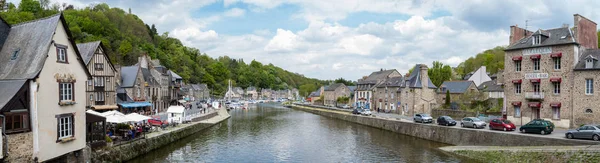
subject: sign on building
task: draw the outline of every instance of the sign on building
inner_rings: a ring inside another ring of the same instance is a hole
[[[525,74],[525,79],[537,79],[548,78],[548,73],[529,73]]]
[[[540,48],[535,48],[525,49],[522,51],[523,55],[527,55],[544,54],[548,54],[552,53],[552,48],[550,47],[538,47]]]

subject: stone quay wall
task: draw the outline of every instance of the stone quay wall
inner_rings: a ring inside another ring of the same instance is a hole
[[[491,132],[480,130],[473,130],[433,125],[428,125],[416,123],[399,121],[400,120],[387,119],[369,116],[353,115],[349,113],[339,112],[335,112],[328,110],[320,109],[316,109],[306,106],[302,106],[294,105],[292,108],[323,116],[343,120],[390,131],[402,134],[416,137],[424,139],[453,145],[472,146],[550,146],[548,145],[559,146],[588,145],[595,145],[599,142],[581,140],[565,139],[559,139],[535,135],[500,133],[502,132]]]
[[[109,147],[105,149],[100,151],[96,151],[91,153],[91,158],[92,162],[122,162],[127,161],[169,144],[173,142],[188,136],[219,123],[229,118],[229,117],[223,119],[218,122],[214,123],[207,123],[197,122],[204,120],[212,118],[218,116],[217,112],[214,112],[207,115],[193,119],[192,125],[181,128],[173,129],[173,131],[149,138],[137,140],[130,143],[117,146]]]

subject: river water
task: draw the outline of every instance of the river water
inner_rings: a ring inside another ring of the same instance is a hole
[[[248,162],[309,162],[313,163],[322,162],[407,162],[411,163],[432,162],[465,162],[464,158],[442,152],[436,148],[446,145],[362,125],[291,109],[275,104],[260,104],[255,108],[244,110],[232,110],[230,119],[216,125],[130,161],[142,163],[153,162],[233,162],[237,163]]]

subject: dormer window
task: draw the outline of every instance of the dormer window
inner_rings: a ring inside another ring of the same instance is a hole
[[[540,34],[536,35],[535,35],[531,38],[533,38],[532,41],[533,41],[533,45],[537,45],[541,44],[542,40],[542,35]]]
[[[586,58],[586,63],[585,68],[593,68],[594,62],[593,64],[594,60],[595,59],[589,58],[587,60]]]

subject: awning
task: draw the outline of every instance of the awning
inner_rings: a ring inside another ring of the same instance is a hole
[[[131,108],[144,107],[148,107],[153,105],[149,102],[133,102],[131,103],[120,103],[121,107],[126,108]]]
[[[182,103],[186,103],[186,101],[184,100],[180,100],[177,102],[184,104]]]
[[[539,78],[537,79],[530,79],[530,82],[533,83],[540,83],[541,80]]]
[[[90,107],[94,110],[111,110],[118,109],[118,106],[116,105],[98,105]]]
[[[560,77],[552,77],[554,78],[550,78],[550,82],[556,83],[560,83],[562,81]]]
[[[522,102],[518,101],[520,102],[512,102],[512,105],[515,106],[521,106]]]
[[[552,107],[555,107],[560,108],[561,106],[561,102],[552,102],[554,103],[550,103],[551,108]]]
[[[97,115],[92,113],[86,112],[86,123],[100,122],[105,121],[106,121],[106,118],[100,115]]]
[[[512,59],[514,61],[521,61],[522,60],[522,56],[513,56]]]
[[[518,84],[522,83],[522,79],[515,79],[517,80],[512,80],[512,83]]]
[[[530,59],[540,59],[541,57],[541,55],[539,54],[534,54],[536,55],[532,55],[531,54]]]
[[[553,58],[558,58],[562,57],[562,53],[560,52],[556,52],[558,53],[552,53],[551,56]]]
[[[540,108],[541,107],[541,103],[539,102],[529,102],[528,105],[530,108]]]

